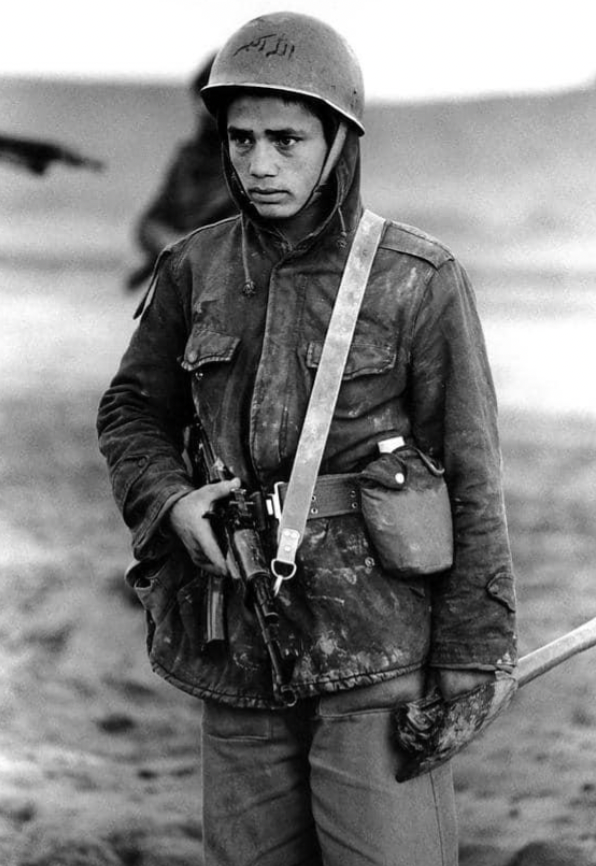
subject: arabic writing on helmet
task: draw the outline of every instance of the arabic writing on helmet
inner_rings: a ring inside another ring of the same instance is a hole
[[[243,51],[249,51],[253,50],[261,52],[267,57],[276,55],[282,57],[291,58],[295,50],[295,45],[289,42],[284,34],[280,35],[276,33],[270,33],[258,37],[247,43],[241,46],[234,52],[234,56]]]

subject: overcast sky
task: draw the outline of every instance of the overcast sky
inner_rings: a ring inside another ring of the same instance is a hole
[[[187,80],[204,57],[242,23],[263,12],[289,9],[316,15],[341,30],[361,58],[369,98],[414,99],[499,92],[531,91],[582,85],[596,79],[596,0],[391,0],[171,0],[4,0],[0,33],[0,74],[140,78]]]

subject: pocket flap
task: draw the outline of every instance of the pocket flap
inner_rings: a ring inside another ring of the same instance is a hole
[[[186,344],[184,355],[181,364],[186,371],[194,371],[207,364],[213,363],[230,362],[233,357],[240,342],[240,338],[232,335],[220,333],[201,327],[194,328]]]
[[[395,365],[396,357],[396,351],[394,347],[383,345],[354,342],[351,346],[346,364],[344,369],[343,378],[348,379],[363,375],[369,375],[382,373],[390,369]],[[308,345],[306,359],[306,363],[309,368],[315,369],[319,366],[323,349],[323,342],[311,341]]]

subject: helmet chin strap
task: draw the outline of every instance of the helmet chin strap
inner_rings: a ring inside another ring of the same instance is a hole
[[[340,119],[333,142],[329,150],[318,181],[313,191],[313,194],[317,193],[327,182],[331,173],[337,162],[340,156],[344,146],[347,134],[347,123]]]
[[[313,205],[317,198],[322,194],[332,172],[342,152],[347,136],[348,126],[345,121],[340,120],[338,124],[336,133],[329,149],[318,180],[313,189],[309,197],[298,213],[293,216],[296,216],[304,212],[304,210]]]

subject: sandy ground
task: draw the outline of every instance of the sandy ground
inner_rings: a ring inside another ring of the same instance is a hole
[[[198,780],[200,705],[161,681],[149,671],[144,650],[144,626],[140,609],[123,588],[122,573],[129,556],[127,536],[113,505],[93,432],[96,404],[130,335],[133,301],[119,292],[119,271],[54,265],[0,269],[0,421],[3,445],[0,514],[3,603],[0,613],[0,678],[0,865],[12,866],[194,866],[201,863],[200,792]],[[588,281],[569,281],[564,309],[553,303],[552,279],[527,275],[516,282],[526,292],[480,294],[502,407],[502,424],[511,533],[519,584],[520,646],[524,653],[596,615],[594,572],[596,537],[593,517],[596,494],[596,412],[592,385],[594,345],[587,334],[595,298]],[[454,763],[460,819],[462,863],[477,866],[596,863],[596,689],[593,654],[586,653],[520,691],[512,710]],[[511,276],[491,276],[492,286],[511,285]]]

